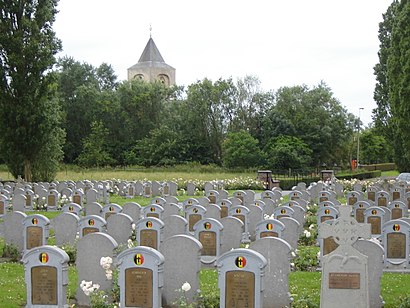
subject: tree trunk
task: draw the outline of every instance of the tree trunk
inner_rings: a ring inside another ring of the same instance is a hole
[[[26,159],[24,162],[24,180],[27,182],[31,182],[32,180],[32,170],[31,161],[30,161]]]

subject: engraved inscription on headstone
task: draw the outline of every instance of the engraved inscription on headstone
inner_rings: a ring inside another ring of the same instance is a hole
[[[269,237],[278,237],[278,233],[277,232],[269,231],[264,231],[260,233],[260,238]]]
[[[99,232],[99,229],[94,227],[86,227],[82,229],[82,235],[83,237],[87,235],[88,234],[92,233]]]
[[[141,230],[140,235],[140,245],[150,247],[156,249],[158,248],[157,237],[157,231],[155,230]]]
[[[325,222],[325,221],[334,219],[334,217],[330,216],[322,216],[321,219],[321,223]]]
[[[375,201],[375,192],[368,192],[368,199],[372,201]]]
[[[202,250],[201,251],[201,255],[206,256],[216,256],[217,248],[216,246],[217,242],[216,238],[216,234],[215,232],[207,231],[201,231],[199,234],[199,240],[203,246]]]
[[[159,218],[159,213],[151,212],[150,212],[146,214],[146,217],[152,217],[160,219]]]
[[[378,206],[387,206],[387,198],[385,197],[380,197],[378,200]]]
[[[350,197],[348,201],[349,206],[350,205],[354,205],[357,201],[357,197]]]
[[[42,227],[32,226],[28,227],[27,228],[27,238],[26,247],[27,249],[31,249],[35,247],[38,247],[43,245],[42,243],[43,229]]]
[[[327,255],[327,254],[332,252],[333,251],[339,246],[335,241],[332,236],[324,239],[323,240],[323,255]]]
[[[364,223],[365,220],[364,215],[365,209],[361,208],[360,209],[356,209],[356,219],[358,223]]]
[[[226,284],[225,307],[245,307],[254,308],[255,286],[255,277],[254,273],[241,271],[230,271],[226,273]]]
[[[47,266],[37,266],[31,268],[31,275],[32,279],[31,284],[32,304],[39,305],[57,305],[57,270],[55,267]]]
[[[401,233],[390,233],[388,234],[387,235],[387,258],[398,259],[405,259],[406,257],[406,238],[405,234]]]
[[[403,216],[402,211],[402,209],[400,208],[393,208],[391,211],[391,217],[392,221],[394,219],[399,219]]]
[[[338,272],[334,273],[333,272],[329,273],[329,289],[360,289],[360,273],[342,273]]]
[[[74,195],[73,198],[73,203],[75,203],[79,205],[81,205],[81,196],[79,195]]]
[[[394,191],[392,194],[392,198],[393,200],[397,200],[400,199],[400,192],[398,191]]]
[[[48,200],[47,203],[49,206],[55,206],[55,196],[51,194],[49,194],[47,200]]]
[[[125,303],[127,307],[144,307],[149,308],[153,307],[153,275],[152,270],[144,268],[129,268],[125,270]]]
[[[223,205],[221,205],[221,218],[227,217],[228,215],[228,207]]]
[[[239,219],[245,224],[245,215],[239,214],[237,215],[233,215],[233,217],[235,217]]]

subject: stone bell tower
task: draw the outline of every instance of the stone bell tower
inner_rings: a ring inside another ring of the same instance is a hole
[[[166,64],[150,34],[150,37],[144,50],[137,64],[133,65],[132,67],[128,68],[128,80],[138,78],[143,80],[149,82],[159,81],[168,86],[175,85],[175,68],[171,67],[170,65]]]

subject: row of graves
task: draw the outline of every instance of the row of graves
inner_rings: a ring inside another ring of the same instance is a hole
[[[60,247],[68,244],[77,246],[78,288],[76,294],[77,305],[86,307],[90,305],[90,298],[83,291],[82,281],[91,281],[98,284],[101,290],[108,292],[113,289],[113,280],[107,278],[107,267],[101,267],[101,260],[109,257],[118,271],[121,307],[174,307],[181,295],[179,290],[186,281],[192,287],[183,294],[190,303],[196,298],[199,287],[199,273],[202,268],[216,268],[218,272],[218,285],[220,292],[220,307],[285,307],[291,305],[292,299],[289,292],[288,279],[291,262],[304,226],[306,209],[312,202],[319,201],[318,220],[321,251],[320,267],[322,274],[321,307],[332,307],[336,302],[338,307],[381,307],[383,303],[380,297],[380,279],[383,268],[384,247],[372,240],[370,221],[359,223],[352,213],[354,206],[337,204],[336,197],[342,190],[319,183],[308,186],[300,182],[290,194],[288,202],[283,203],[282,192],[279,188],[262,192],[259,199],[253,191],[235,191],[231,197],[222,189],[206,189],[205,196],[198,198],[189,198],[181,202],[174,196],[154,197],[148,206],[142,207],[133,201],[120,206],[109,202],[103,205],[95,201],[82,206],[73,202],[66,205],[72,209],[64,210],[50,222],[45,216],[38,214],[28,215],[17,210],[3,216],[4,223],[3,234],[7,243],[16,245],[23,255],[27,287],[27,307],[63,307],[67,305],[66,298],[68,256]],[[47,246],[50,226],[54,231],[56,246]],[[404,244],[408,263],[409,236],[407,231]],[[134,239],[137,246],[124,249]]]

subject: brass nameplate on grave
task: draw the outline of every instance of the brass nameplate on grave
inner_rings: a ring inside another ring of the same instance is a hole
[[[335,218],[331,216],[321,216],[321,221],[320,219],[321,223],[322,223],[328,220],[331,220]]]
[[[31,206],[31,196],[30,195],[26,195],[26,206],[29,207]]]
[[[157,237],[157,231],[155,230],[149,229],[151,230],[146,229],[140,231],[140,245],[150,247],[156,249],[158,248]]]
[[[368,217],[367,222],[371,224],[371,234],[381,234],[381,218],[379,217]]]
[[[154,212],[150,212],[146,214],[146,217],[152,217],[160,219],[159,218],[159,214]]]
[[[399,200],[400,198],[400,192],[396,191],[392,193],[392,199],[395,200]]]
[[[125,306],[130,307],[136,307],[153,308],[153,275],[152,270],[145,268],[130,268],[125,270]]]
[[[387,201],[386,197],[380,197],[378,200],[378,206],[387,206]]]
[[[353,205],[357,202],[357,198],[355,197],[350,197],[348,201],[348,205]]]
[[[73,196],[73,203],[75,203],[79,205],[81,205],[81,197],[80,195],[77,195]]]
[[[398,208],[393,208],[391,212],[391,219],[399,219],[403,217],[403,213],[402,209]]]
[[[406,235],[402,233],[388,233],[387,236],[387,258],[394,259],[405,259],[406,257]]]
[[[169,195],[169,186],[164,186],[163,190],[163,194],[165,195]]]
[[[0,201],[0,215],[3,215],[4,214],[4,210],[5,206],[4,208],[4,202],[2,201]]]
[[[332,236],[329,237],[324,239],[323,240],[323,255],[326,255],[330,253],[336,249],[339,245],[335,242]]]
[[[240,271],[230,271],[226,273],[225,288],[225,307],[240,308],[244,307],[251,308],[255,308],[254,304],[255,300],[255,278],[254,273],[250,272]]]
[[[56,206],[55,201],[56,200],[54,195],[49,195],[47,199],[47,206],[52,207]]]
[[[27,234],[26,243],[26,247],[27,249],[31,249],[35,247],[38,247],[43,245],[42,241],[43,231],[43,227],[31,226],[26,228],[28,229],[26,230]]]
[[[324,197],[320,197],[319,200],[319,204],[320,202],[329,201],[328,197],[322,196]]]
[[[196,223],[202,219],[202,215],[198,214],[192,214],[190,215],[189,216],[189,231],[194,231],[193,228]]]
[[[216,196],[214,195],[212,196],[208,196],[209,199],[211,204],[216,204]]]
[[[375,192],[368,192],[367,196],[368,194],[368,199],[372,201],[375,201]]]
[[[260,238],[269,237],[278,237],[278,233],[277,232],[269,231],[264,231],[260,233]]]
[[[203,247],[201,251],[201,255],[204,256],[216,256],[217,247],[216,246],[217,242],[216,238],[216,234],[215,232],[207,231],[203,231],[199,232],[199,240],[201,243]]]
[[[221,218],[227,217],[228,215],[228,207],[226,206],[221,206]]]
[[[329,289],[360,289],[360,273],[329,273]]]
[[[55,267],[47,266],[37,266],[31,268],[31,300],[33,305],[58,305],[57,286],[57,270]]]
[[[99,229],[98,228],[90,227],[85,227],[84,229],[83,227],[82,234],[83,237],[87,235],[88,234],[92,233],[99,232]]]
[[[356,221],[359,223],[364,223],[365,219],[364,215],[365,209],[361,208],[360,209],[356,209]]]
[[[291,217],[288,215],[279,215],[275,218],[279,220],[280,219],[286,217]]]

